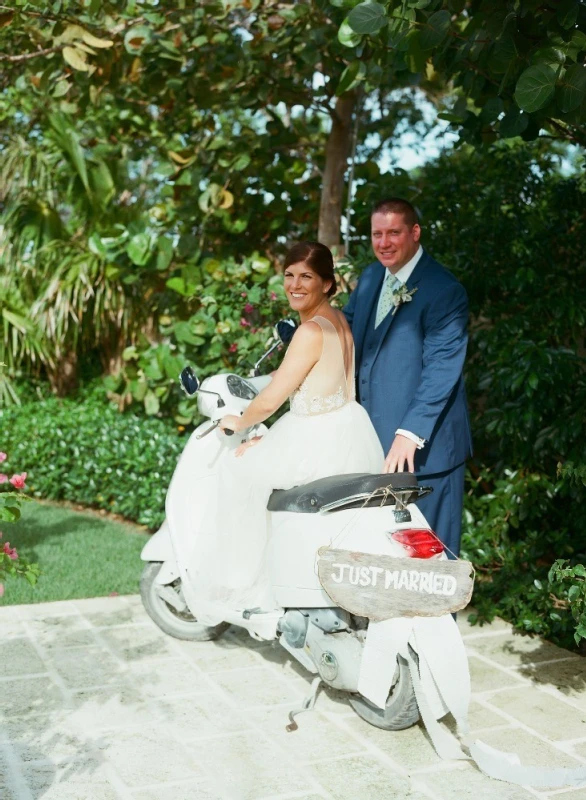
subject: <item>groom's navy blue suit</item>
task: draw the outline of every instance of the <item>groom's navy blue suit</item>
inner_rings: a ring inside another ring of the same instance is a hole
[[[424,250],[406,284],[408,290],[417,289],[410,302],[404,303],[375,329],[376,308],[386,270],[378,260],[365,269],[344,311],[354,335],[357,369],[357,393],[360,402],[368,412],[387,455],[398,429],[406,430],[426,440],[424,447],[415,452],[415,471],[425,484],[433,486],[435,492],[420,501],[419,506],[432,527],[452,552],[459,553],[465,460],[471,453],[471,437],[462,372],[467,342],[468,303],[465,290],[455,277]]]

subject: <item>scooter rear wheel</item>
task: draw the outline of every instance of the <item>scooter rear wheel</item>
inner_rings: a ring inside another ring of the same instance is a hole
[[[417,723],[420,716],[407,661],[398,655],[397,664],[396,679],[391,689],[385,709],[379,708],[360,695],[352,695],[349,699],[350,704],[356,713],[369,724],[385,730],[403,730]]]
[[[215,639],[223,633],[229,626],[227,622],[214,626],[207,626],[198,622],[196,618],[192,616],[188,610],[179,611],[161,597],[157,592],[156,578],[162,566],[162,562],[149,562],[144,567],[140,582],[140,593],[145,610],[158,627],[166,633],[178,639],[196,641],[207,641]],[[180,590],[180,580],[170,586],[178,595]]]

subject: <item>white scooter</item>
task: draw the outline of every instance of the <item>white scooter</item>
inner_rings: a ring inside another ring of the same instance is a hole
[[[199,411],[212,421],[201,424],[191,436],[176,469],[167,496],[167,519],[142,550],[141,559],[146,562],[141,581],[141,596],[147,613],[162,630],[176,638],[201,641],[217,638],[230,624],[245,628],[254,639],[275,640],[309,671],[329,686],[349,693],[349,701],[356,712],[370,723],[390,731],[412,726],[420,716],[406,659],[399,654],[384,664],[390,689],[384,709],[367,699],[360,690],[361,666],[369,631],[369,620],[376,617],[367,604],[365,614],[353,613],[352,602],[343,607],[325,591],[318,567],[319,555],[342,545],[351,556],[367,555],[371,566],[334,565],[330,585],[347,582],[347,589],[364,594],[375,589],[377,574],[381,590],[397,588],[405,570],[392,572],[376,564],[390,557],[419,559],[411,565],[446,561],[444,549],[415,503],[431,489],[419,486],[413,473],[336,475],[287,490],[274,491],[269,499],[270,523],[269,566],[274,596],[281,609],[266,614],[256,609],[235,610],[226,615],[224,623],[211,627],[198,623],[195,610],[189,607],[189,578],[185,570],[191,533],[196,529],[217,474],[217,459],[225,448],[233,449],[249,437],[267,431],[261,425],[246,435],[225,435],[217,425],[225,414],[240,415],[270,378],[258,377],[244,379],[234,374],[219,374],[205,379],[200,385],[190,368],[185,369],[181,378],[184,390],[192,396],[197,394]],[[428,590],[442,595],[442,583],[437,583]],[[286,328],[281,324],[277,328],[285,339]],[[189,475],[181,464],[190,463]]]

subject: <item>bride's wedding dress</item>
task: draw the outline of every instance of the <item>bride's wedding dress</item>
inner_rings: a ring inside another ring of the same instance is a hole
[[[275,606],[265,568],[265,558],[270,529],[267,503],[273,489],[286,489],[334,474],[367,472],[374,473],[382,472],[384,456],[381,444],[366,412],[355,400],[354,357],[350,369],[346,373],[342,343],[334,325],[324,317],[317,316],[313,318],[323,332],[322,355],[290,399],[290,411],[278,420],[256,446],[248,448],[242,457],[236,457],[233,451],[224,451],[218,483],[218,496],[209,498],[209,504],[194,542],[188,570],[192,575],[191,585],[195,588],[195,615],[201,623],[215,625],[224,619],[224,610],[255,608],[270,610]]]

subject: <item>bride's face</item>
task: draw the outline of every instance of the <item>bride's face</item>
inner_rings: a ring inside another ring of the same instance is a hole
[[[299,262],[286,268],[284,275],[284,286],[291,308],[299,313],[307,313],[318,307],[327,295],[330,283],[324,280],[304,262]]]

